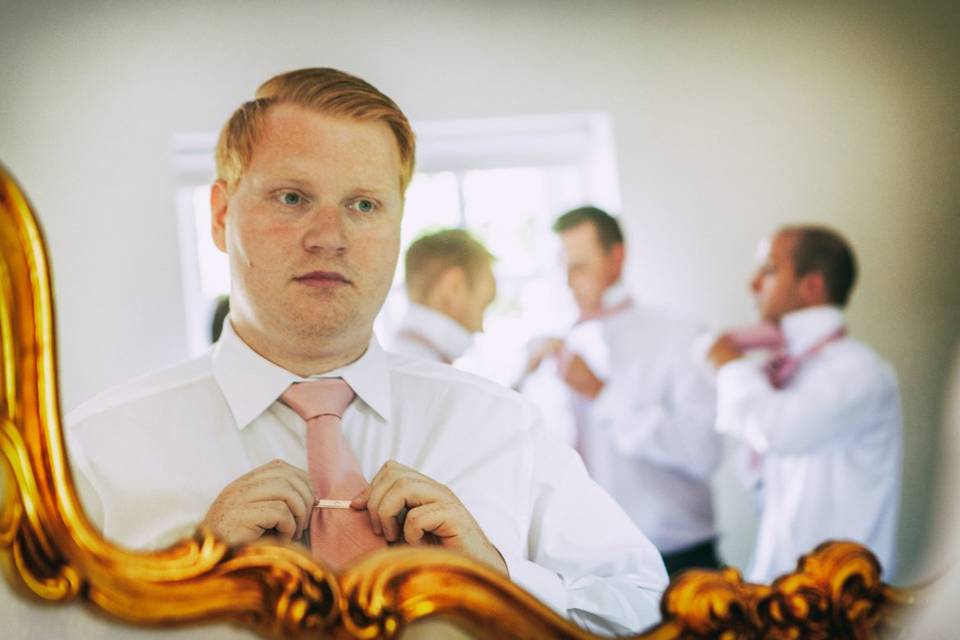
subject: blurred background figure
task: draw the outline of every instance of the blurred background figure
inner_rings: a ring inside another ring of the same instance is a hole
[[[901,414],[897,379],[893,367],[866,344],[849,336],[844,310],[856,279],[857,266],[850,244],[836,232],[825,227],[790,226],[780,229],[761,249],[762,260],[750,284],[764,325],[727,332],[716,339],[707,356],[717,369],[717,430],[737,439],[753,451],[753,463],[759,480],[760,522],[756,547],[748,575],[751,581],[768,582],[794,567],[798,557],[826,539],[852,539],[869,547],[879,557],[887,579],[893,574],[901,473]],[[746,351],[759,346],[773,351],[766,363],[746,358]]]
[[[699,327],[684,318],[634,302],[621,280],[625,255],[624,238],[618,220],[597,207],[581,207],[561,215],[552,227],[561,239],[568,284],[581,316],[565,337],[539,339],[532,348],[527,370],[552,367],[565,385],[576,427],[574,442],[594,479],[608,490],[661,551],[669,574],[690,567],[719,567],[709,479],[721,456],[721,439],[713,430],[715,397],[708,377],[688,354]]]
[[[405,255],[405,282],[409,305],[391,344],[391,351],[451,364],[469,348],[474,334],[483,331],[484,313],[496,296],[496,284],[492,269],[493,256],[484,245],[463,229],[448,229],[422,236],[411,244]]]

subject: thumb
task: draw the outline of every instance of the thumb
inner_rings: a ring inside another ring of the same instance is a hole
[[[366,510],[370,492],[370,485],[367,485],[364,489],[351,500],[350,508],[357,510]]]

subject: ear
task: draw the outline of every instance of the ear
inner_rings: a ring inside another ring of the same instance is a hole
[[[457,304],[467,295],[468,291],[466,272],[460,266],[450,266],[443,272],[438,280],[438,284],[445,295]]]
[[[826,304],[829,299],[824,275],[816,270],[803,276],[800,281],[799,286],[799,292],[802,300],[806,306],[813,306]]]
[[[226,253],[226,220],[229,201],[228,189],[226,183],[219,179],[212,184],[210,197],[211,217],[211,232],[214,243],[220,251]]]
[[[622,273],[625,256],[625,248],[623,243],[617,243],[612,246],[609,251],[609,255],[611,260],[611,266],[615,271],[615,275],[618,279]]]
[[[448,315],[458,314],[458,305],[464,296],[465,272],[459,267],[451,266],[444,270],[434,282],[427,297],[427,305]]]

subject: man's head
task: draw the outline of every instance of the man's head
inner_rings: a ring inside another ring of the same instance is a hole
[[[761,262],[751,282],[751,288],[756,296],[759,313],[765,321],[779,323],[785,313],[809,307],[824,305],[846,306],[856,278],[857,269],[855,257],[849,243],[835,231],[824,227],[799,225],[783,227],[761,246],[760,255]]]
[[[218,247],[229,255],[231,274],[231,321],[238,333],[255,350],[290,369],[361,354],[370,338],[373,322],[390,287],[397,260],[404,191],[413,171],[414,139],[407,119],[392,101],[363,80],[332,69],[303,69],[271,78],[258,89],[256,100],[241,105],[222,129],[216,152],[218,177],[211,194],[213,238]]]
[[[460,229],[450,229],[422,236],[410,245],[405,257],[405,273],[407,293],[411,301],[434,309],[450,317],[470,332],[483,331],[484,312],[496,297],[496,285],[492,270],[493,256],[484,246],[467,232]]]
[[[559,234],[562,242],[567,274],[568,285],[582,314],[594,313],[600,309],[604,291],[621,277],[624,258],[624,241],[620,226],[616,219],[601,209],[589,206],[572,210],[560,216],[553,225],[553,230]]]

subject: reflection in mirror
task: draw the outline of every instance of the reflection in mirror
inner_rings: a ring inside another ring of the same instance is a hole
[[[534,408],[502,387],[439,365],[386,353],[372,336],[373,324],[392,285],[400,246],[404,193],[413,176],[414,138],[410,123],[395,103],[363,80],[331,68],[308,68],[277,75],[259,87],[256,101],[242,104],[225,124],[216,147],[216,180],[209,192],[213,244],[228,256],[231,309],[216,346],[192,359],[111,389],[72,412],[68,432],[73,469],[87,510],[110,540],[134,549],[160,549],[193,534],[199,525],[230,546],[265,541],[308,549],[313,558],[337,572],[389,544],[443,547],[510,577],[561,614],[596,632],[631,633],[656,623],[658,599],[667,582],[659,554],[646,537],[589,478],[577,454],[551,436]],[[546,172],[467,172],[462,190],[523,182]],[[490,204],[474,195],[463,215],[490,215]]]
[[[558,113],[608,113],[616,138],[619,201],[598,203],[622,214],[633,252],[625,267],[632,289],[655,303],[681,310],[714,326],[738,326],[749,321],[745,261],[757,237],[797,215],[838,226],[853,239],[867,266],[849,316],[854,331],[892,360],[899,372],[904,406],[904,480],[897,583],[915,582],[942,569],[939,557],[921,562],[929,515],[939,510],[931,492],[945,356],[954,343],[958,272],[955,214],[958,200],[954,127],[958,91],[956,17],[932,6],[872,11],[842,5],[770,7],[751,2],[735,7],[564,6],[535,2],[513,11],[508,24],[491,18],[486,6],[360,7],[295,2],[283,16],[273,7],[230,7],[216,1],[170,11],[169,7],[57,6],[26,2],[7,8],[0,24],[0,52],[17,63],[0,68],[0,152],[26,182],[42,213],[55,266],[63,410],[69,412],[109,388],[193,356],[193,322],[206,327],[208,307],[195,316],[181,261],[186,259],[171,197],[182,183],[165,150],[174,132],[213,131],[260,78],[300,60],[304,64],[344,64],[389,89],[420,123]],[[754,516],[749,496],[740,490],[727,454],[712,485],[721,559],[744,569],[754,546]],[[421,172],[433,175],[448,201],[454,198],[454,170],[419,163]],[[495,324],[515,329],[510,291],[494,305],[505,313]],[[538,288],[535,307],[550,309],[555,300]],[[433,210],[437,224],[456,225],[446,211]],[[248,42],[259,45],[247,65],[241,50]],[[189,544],[179,552],[182,558],[201,558]],[[338,24],[317,39],[316,25]],[[493,232],[484,239],[505,240],[508,234]],[[562,274],[548,274],[562,291]],[[580,202],[564,202],[551,215]],[[38,498],[38,514],[51,512]],[[522,350],[509,353],[521,365]]]
[[[410,548],[379,552],[348,569],[335,583],[301,551],[260,545],[227,550],[206,535],[152,556],[131,554],[98,541],[78,512],[59,446],[60,434],[56,417],[53,375],[41,376],[39,371],[52,371],[51,310],[43,247],[31,213],[15,184],[0,173],[2,272],[9,277],[0,300],[4,373],[3,469],[19,471],[16,487],[6,485],[1,516],[3,545],[12,545],[19,576],[37,595],[54,600],[71,596],[82,586],[91,601],[125,620],[172,623],[235,616],[273,634],[329,628],[338,623],[359,638],[402,631],[411,622],[407,637],[471,637],[468,630],[507,638],[518,632],[543,637],[591,637],[557,616],[491,568],[458,554]],[[798,574],[784,577],[773,588],[744,584],[735,570],[720,572],[689,572],[673,583],[664,598],[664,622],[644,637],[688,637],[692,628],[708,635],[734,628],[766,635],[788,629],[795,633],[816,633],[830,637],[859,637],[898,622],[899,611],[912,597],[881,583],[877,559],[860,545],[832,543],[801,560]],[[748,627],[738,612],[733,620],[716,612],[737,612],[751,610]],[[432,612],[447,613],[448,619],[414,621]],[[54,400],[43,412],[36,403],[38,396]],[[34,510],[41,503],[58,505],[54,510]],[[834,610],[830,619],[808,613]],[[23,545],[26,540],[46,541],[44,551],[34,543]],[[174,604],[189,595],[190,605]],[[13,299],[23,301],[14,314]],[[255,614],[246,607],[265,606]],[[341,590],[346,599],[336,607]]]

